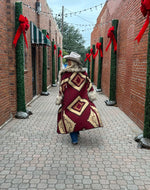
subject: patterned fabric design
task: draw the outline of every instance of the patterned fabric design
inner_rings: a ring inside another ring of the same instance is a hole
[[[99,125],[96,115],[93,111],[92,109],[88,120],[86,121],[89,121],[94,127],[98,127]]]
[[[91,107],[96,113],[101,126],[103,126],[102,121],[100,117],[100,115],[96,107],[92,106]]]
[[[60,120],[58,124],[58,127],[61,134],[67,133],[65,131],[65,128],[62,120]]]
[[[90,79],[89,78],[88,76],[87,79],[89,83],[88,89],[87,90],[88,92],[91,91],[92,87],[92,84]]]
[[[64,111],[63,116],[66,129],[67,132],[70,133],[74,131],[75,124],[65,113]]]
[[[62,98],[62,108],[61,106],[58,112],[57,128],[57,132],[61,134],[75,132],[75,131],[88,130],[90,129],[102,127],[102,123],[98,111],[92,101],[89,100],[88,93],[94,91],[91,81],[87,75],[88,74],[84,71],[80,72],[67,72],[69,71],[62,73],[61,77],[59,93]]]
[[[81,73],[73,73],[71,76],[69,81],[68,82],[72,87],[79,91],[80,91],[85,83],[85,80],[86,76]]]
[[[60,93],[64,92],[67,87],[68,79],[69,78],[65,79],[61,82],[60,92],[62,92]]]
[[[67,108],[68,110],[77,115],[80,116],[84,111],[88,105],[89,104],[87,100],[86,99],[82,99],[79,95]]]
[[[101,121],[99,120],[100,118],[99,114],[96,108],[94,107],[93,111],[92,109],[91,109],[89,117],[87,121],[91,123],[95,128],[99,126],[101,124],[99,122]],[[93,106],[90,107],[93,108]]]
[[[62,92],[64,92],[67,87],[67,83],[63,83],[62,86]]]

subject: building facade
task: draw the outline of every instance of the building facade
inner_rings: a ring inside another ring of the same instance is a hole
[[[98,18],[97,17],[97,22],[91,34],[91,47],[98,42],[100,37],[103,37],[103,54],[102,73],[101,82],[102,86],[102,90],[105,95],[109,97],[110,79],[111,52],[111,47],[106,52],[105,50],[109,41],[107,36],[108,30],[112,25],[112,19],[118,19],[117,44],[117,54],[116,77],[116,96],[117,106],[127,114],[139,127],[143,129],[144,125],[145,103],[146,82],[147,60],[148,34],[148,27],[146,30],[139,44],[135,39],[146,20],[143,16],[140,10],[141,2],[140,0],[136,1],[124,0],[118,0],[116,1],[112,0],[108,0],[105,4]],[[95,60],[95,68],[94,83],[97,84],[98,66],[98,55]]]
[[[52,15],[51,11],[47,4],[46,0],[22,0],[22,14],[28,19],[30,26],[26,33],[26,36],[28,44],[28,49],[24,42],[24,74],[25,101],[26,105],[42,92],[42,80],[43,58],[43,47],[46,47],[47,55],[47,87],[51,86],[52,82],[52,40],[56,46],[55,55],[55,77],[57,81],[58,67],[58,47],[62,48],[62,35],[58,28],[55,20]],[[0,27],[0,89],[0,109],[1,113],[0,120],[0,126],[2,125],[16,114],[17,110],[17,94],[16,71],[16,58],[15,47],[12,43],[16,33],[15,30],[15,3],[20,1],[10,0],[2,0],[0,3],[0,20],[1,18]],[[50,46],[46,46],[44,44],[35,43],[35,40],[33,40],[33,35],[38,39],[38,34],[32,34],[31,23],[33,23],[36,31],[46,30],[49,36]]]

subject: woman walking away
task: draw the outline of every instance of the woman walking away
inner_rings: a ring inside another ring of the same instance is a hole
[[[91,82],[87,74],[82,68],[80,60],[80,55],[74,52],[71,52],[70,55],[67,55],[63,57],[67,60],[68,66],[64,69],[60,71],[59,76],[59,94],[56,99],[56,104],[61,106],[58,111],[57,126],[57,132],[60,134],[65,134],[70,133],[71,139],[73,144],[77,144],[78,143],[78,139],[79,131],[102,127],[102,123],[98,111],[93,103],[93,100],[95,100],[95,93]]]

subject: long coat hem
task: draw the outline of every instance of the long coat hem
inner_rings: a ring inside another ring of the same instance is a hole
[[[67,68],[60,72],[59,77],[59,95],[56,100],[56,104],[62,104],[58,111],[57,126],[57,133],[61,134],[65,134],[73,132],[81,131],[86,130],[98,128],[103,126],[101,120],[100,115],[96,107],[91,100],[95,100],[94,89],[91,82],[86,72],[80,68]],[[90,96],[87,95],[89,94]]]

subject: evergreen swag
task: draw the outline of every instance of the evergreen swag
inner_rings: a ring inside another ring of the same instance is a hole
[[[116,71],[117,55],[117,51],[114,51],[114,45],[112,42],[111,55],[111,67],[110,82],[110,93],[109,97],[110,101],[116,101]],[[117,34],[118,20],[113,20],[112,22],[112,26],[114,26],[115,30],[114,29],[114,33],[116,41],[117,41]]]
[[[45,44],[43,47],[43,63],[42,78],[42,91],[41,95],[47,95],[45,96],[49,95],[49,92],[47,92],[47,48]],[[46,37],[47,31],[46,30],[42,30],[42,32]]]
[[[58,73],[59,75],[60,67],[60,57],[62,56],[60,51],[61,51],[60,47],[58,47]],[[58,77],[57,78],[58,80]]]
[[[144,138],[149,138],[150,140],[150,27],[149,25],[148,41],[147,59],[147,74],[146,89],[146,93],[145,108],[145,113],[144,128]]]
[[[100,53],[99,51],[99,58],[98,71],[97,85],[97,92],[101,91],[101,82],[102,68],[102,62],[103,58]],[[101,44],[101,48],[103,53],[103,37],[100,37],[99,43],[100,41]]]
[[[150,149],[150,27],[149,25],[148,42],[147,59],[147,67],[146,84],[146,89],[145,106],[145,111],[144,126],[144,130],[143,134],[138,135],[140,136],[135,137],[135,141],[139,142],[139,145],[142,147]],[[144,17],[145,16],[147,15],[147,18],[144,25],[143,26],[138,35],[135,39],[137,39],[139,43],[141,39],[141,38],[149,24],[149,19],[150,1],[148,0],[142,0],[141,3],[141,11]]]
[[[88,68],[87,72],[89,77],[90,77],[90,56],[93,54],[90,53],[90,49],[87,54],[86,52],[86,57],[84,61],[85,63],[87,60],[87,70]]]
[[[112,106],[116,104],[116,71],[117,55],[117,51],[114,51],[114,44],[112,39],[111,48],[111,63],[110,78],[110,86],[109,101],[107,100],[105,101],[106,105]],[[114,26],[114,34],[116,42],[117,42],[117,32],[118,24],[118,20],[112,20],[112,26]]]
[[[88,75],[90,78],[90,60],[88,58],[88,67],[87,65],[88,69]],[[88,53],[90,54],[90,49]]]
[[[54,55],[56,48],[55,50],[56,46],[54,43],[54,41],[52,41],[52,86],[55,87],[56,86],[55,81],[55,55]]]
[[[95,64],[95,60],[94,56],[95,52],[95,45],[93,45],[93,49],[92,60],[92,66],[91,79],[92,84],[94,81],[94,74]]]
[[[16,71],[17,89],[17,112],[16,117],[19,118],[27,118],[28,116],[27,112],[26,114],[25,97],[24,79],[24,40],[22,32],[16,46]],[[15,29],[16,33],[19,26],[19,17],[22,13],[22,2],[15,2]]]

